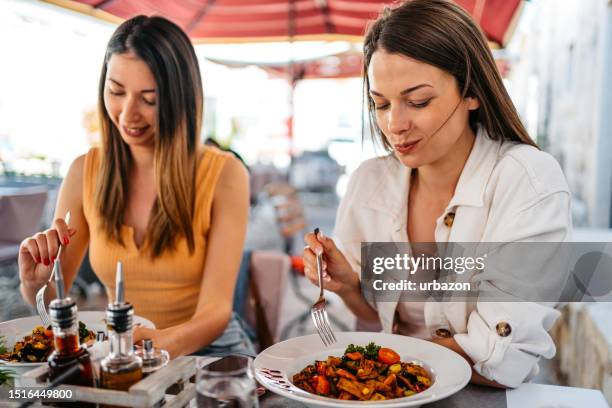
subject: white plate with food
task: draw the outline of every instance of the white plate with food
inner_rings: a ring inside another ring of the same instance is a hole
[[[51,331],[45,331],[39,316],[30,316],[0,323],[0,345],[3,345],[7,353],[0,357],[0,368],[5,368],[13,371],[17,376],[46,363],[46,358],[53,349],[53,340]],[[78,318],[85,326],[80,325],[82,343],[92,343],[98,331],[103,331],[106,335],[107,331],[105,319],[107,315],[102,311],[78,311]],[[21,348],[18,361],[9,361],[8,355],[14,351],[15,344],[22,341],[22,345],[30,344],[28,348],[29,352]],[[145,327],[156,328],[152,322],[139,316],[134,316],[134,324],[139,324]],[[27,336],[31,336],[25,342]],[[40,329],[33,333],[38,328]]]
[[[309,405],[331,407],[365,406],[370,407],[415,407],[446,398],[462,389],[470,380],[472,371],[465,359],[451,350],[431,342],[411,337],[375,332],[341,332],[335,334],[338,342],[325,347],[317,334],[293,338],[276,344],[261,352],[254,361],[255,375],[258,381],[271,391],[287,398],[303,402]]]

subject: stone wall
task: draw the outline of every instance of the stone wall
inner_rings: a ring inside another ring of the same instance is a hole
[[[609,228],[611,224],[610,210],[611,206],[612,166],[610,155],[612,148],[612,122],[610,114],[612,107],[612,3],[608,0],[537,0],[525,5],[524,25],[519,27],[506,51],[513,66],[506,81],[513,100],[531,135],[543,149],[553,154],[560,163],[572,191],[575,226],[602,228]]]
[[[565,383],[570,386],[597,389],[602,391],[608,403],[612,405],[612,303],[594,303],[590,304],[578,303],[566,305],[562,310],[562,316],[552,329],[551,334],[557,346],[557,357],[561,376]]]

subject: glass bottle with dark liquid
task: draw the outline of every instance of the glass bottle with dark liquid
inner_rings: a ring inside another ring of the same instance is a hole
[[[89,353],[85,348],[80,345],[79,340],[77,314],[77,308],[75,302],[70,298],[52,300],[50,307],[50,315],[52,322],[55,349],[48,359],[50,381],[53,381],[72,367],[80,364],[81,366],[75,373],[62,381],[62,383],[67,384],[87,386],[93,386],[93,379],[92,366]]]
[[[133,322],[133,306],[124,301],[123,278],[121,263],[117,264],[116,295],[115,303],[109,304],[106,311],[109,336],[110,354],[101,361],[100,370],[100,382],[102,388],[126,391],[134,384],[142,379],[143,375],[142,368],[142,360],[133,353],[133,338],[132,334]]]
[[[69,297],[64,297],[64,282],[59,260],[54,261],[57,298],[50,303],[49,309],[54,339],[54,350],[48,359],[49,373],[50,382],[58,381],[62,384],[66,384],[93,387],[94,383],[92,365],[89,352],[80,345],[76,303]],[[61,406],[72,406],[91,407],[96,405],[80,403],[62,403]]]

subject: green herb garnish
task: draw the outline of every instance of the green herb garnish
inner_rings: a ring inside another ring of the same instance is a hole
[[[370,342],[365,348],[365,351],[364,356],[369,359],[373,360],[377,360],[379,351],[381,348],[381,346],[377,346],[374,342]]]
[[[7,353],[6,344],[6,340],[5,336],[0,336],[0,354],[4,354]]]
[[[15,374],[16,374],[13,370],[5,369],[1,367],[0,368],[0,385],[4,384],[5,383],[14,378]]]
[[[349,344],[344,353],[345,354],[347,354],[357,352],[364,354],[365,350],[363,347],[352,344]]]
[[[80,339],[84,339],[85,338],[89,335],[89,331],[86,326],[82,321],[79,321],[79,335]]]
[[[372,360],[378,360],[378,353],[381,347],[382,346],[377,346],[374,342],[370,342],[366,347],[358,346],[353,344],[349,344],[344,353],[345,354],[349,353],[358,352],[362,354],[366,358]]]

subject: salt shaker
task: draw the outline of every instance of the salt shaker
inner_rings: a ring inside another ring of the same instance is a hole
[[[165,350],[153,347],[153,343],[151,339],[143,339],[143,347],[136,351],[135,352],[136,355],[141,358],[143,364],[142,369],[144,375],[146,376],[154,372],[167,365],[169,358],[169,353]]]

